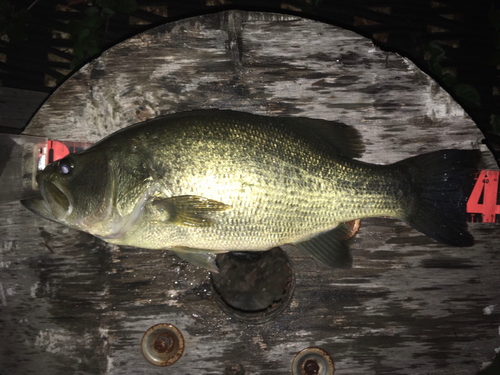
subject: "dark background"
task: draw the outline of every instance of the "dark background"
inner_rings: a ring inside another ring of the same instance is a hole
[[[165,22],[204,13],[230,9],[258,10],[291,13],[337,25],[357,32],[373,40],[381,49],[398,53],[410,59],[439,82],[463,106],[485,135],[485,142],[499,161],[500,153],[500,6],[498,1],[490,0],[293,0],[284,1],[274,0],[235,1],[215,0],[0,0],[0,89],[4,89],[0,98],[4,115],[0,117],[0,130],[11,132],[9,118],[4,112],[10,110],[8,88],[16,89],[17,101],[22,103],[26,89],[31,93],[50,93],[73,71],[104,50],[134,34]],[[21,105],[24,111],[33,111],[45,95],[28,96],[24,103],[33,102],[30,108]]]
[[[500,4],[493,0],[259,0],[251,1],[195,0],[0,0],[0,132],[20,132],[22,127],[47,96],[74,71],[107,48],[137,33],[166,22],[200,14],[230,9],[240,9],[291,13],[329,23],[352,30],[369,38],[383,50],[395,52],[407,57],[435,79],[463,106],[482,131],[487,145],[499,162],[500,151]],[[496,374],[500,364],[500,356],[496,357],[494,365],[481,373]]]

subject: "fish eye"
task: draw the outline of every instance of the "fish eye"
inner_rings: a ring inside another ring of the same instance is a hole
[[[74,168],[71,162],[66,158],[59,161],[59,172],[66,175],[67,174],[69,174],[72,170]]]

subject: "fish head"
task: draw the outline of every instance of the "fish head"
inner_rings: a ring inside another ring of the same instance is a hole
[[[44,170],[38,172],[36,179],[41,193],[41,198],[30,199],[22,201],[22,204],[33,212],[47,219],[61,223],[70,227],[92,233],[92,227],[105,220],[111,215],[114,192],[114,178],[110,164],[105,154],[89,150],[76,154],[71,154],[64,158],[47,165]]]

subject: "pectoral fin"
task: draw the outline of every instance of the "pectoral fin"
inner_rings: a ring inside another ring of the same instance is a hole
[[[295,244],[298,248],[322,263],[334,268],[352,268],[352,257],[347,240],[352,229],[347,224],[341,223],[335,228],[312,238],[306,241]]]
[[[177,196],[161,199],[157,199],[152,202],[152,205],[159,209],[167,211],[167,222],[170,224],[199,227],[213,226],[214,222],[208,215],[215,212],[225,211],[231,208],[231,206],[225,204],[214,200],[198,196],[188,195],[183,196]]]
[[[219,271],[215,261],[217,254],[204,252],[202,250],[182,248],[175,248],[173,250],[176,255],[185,260],[195,265],[206,269],[217,274]]]

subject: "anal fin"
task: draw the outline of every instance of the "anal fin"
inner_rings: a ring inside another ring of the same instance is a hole
[[[173,251],[176,255],[192,264],[206,269],[214,273],[219,273],[218,267],[215,261],[216,259],[216,254],[212,253],[205,252],[202,250],[186,248],[182,247],[182,248],[178,247],[173,249]]]
[[[331,230],[320,234],[310,239],[303,242],[295,243],[298,248],[317,260],[324,264],[334,268],[352,268],[352,257],[349,246],[348,239],[352,229],[345,223],[338,224],[338,226]]]

